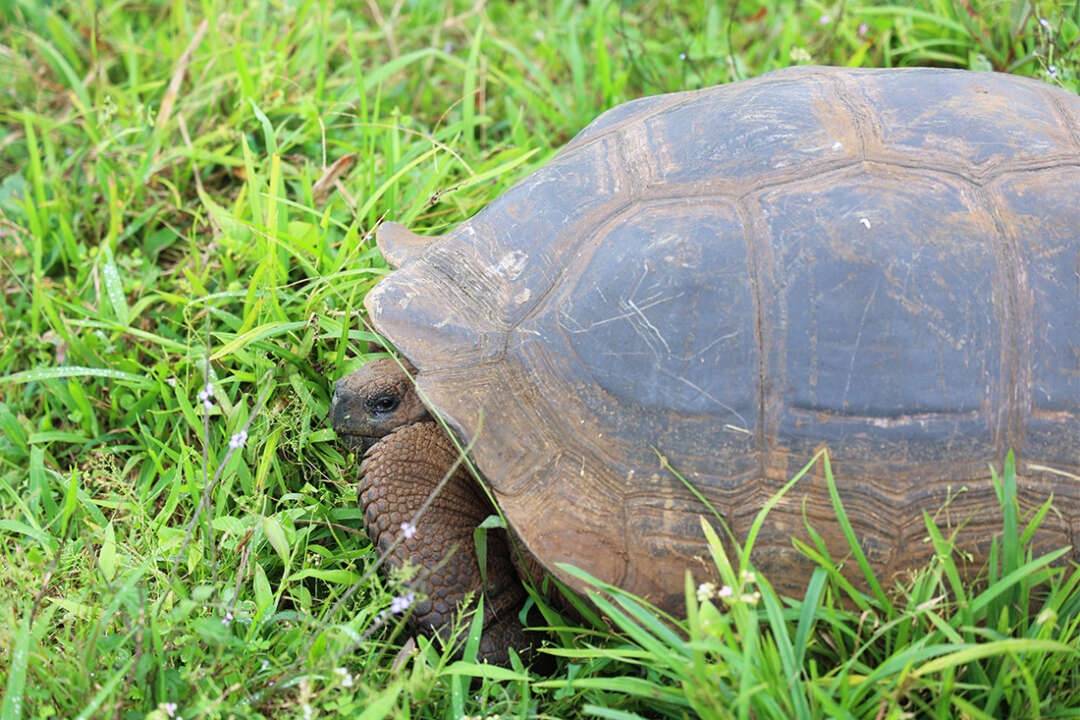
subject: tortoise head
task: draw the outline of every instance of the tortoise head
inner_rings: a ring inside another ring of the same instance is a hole
[[[414,377],[418,370],[405,359],[381,358],[367,364],[360,369],[336,382],[331,405],[331,423],[343,445],[357,452],[364,453],[381,438],[401,427],[431,419],[416,390]],[[422,236],[412,232],[399,223],[383,222],[376,228],[376,243],[390,267],[396,270],[420,257],[427,248],[444,238],[437,236]]]
[[[405,360],[399,361],[393,358],[379,358],[336,382],[331,407],[331,422],[342,443],[351,449],[363,453],[380,439],[399,427],[431,419],[416,390],[413,377],[416,369]]]

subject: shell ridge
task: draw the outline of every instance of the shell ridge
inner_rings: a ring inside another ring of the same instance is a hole
[[[771,237],[758,214],[753,212],[745,198],[738,198],[734,204],[743,229],[743,238],[747,248],[747,258],[752,300],[754,304],[755,339],[758,355],[758,416],[757,425],[754,429],[758,471],[758,478],[765,477],[767,459],[773,445],[772,438],[766,431],[770,425],[767,402],[768,390],[766,380],[770,376],[768,339],[766,335],[763,308],[761,275],[762,271],[761,245],[768,242],[771,247]],[[734,508],[728,506],[727,512],[729,519]]]
[[[1065,167],[1080,167],[1080,158],[1065,155],[1048,161],[1018,162],[992,167],[981,173],[969,174],[941,163],[929,163],[903,162],[893,159],[872,156],[865,159],[826,161],[802,172],[795,176],[778,174],[769,180],[750,185],[742,182],[735,193],[736,183],[708,181],[700,183],[670,183],[652,188],[638,201],[726,198],[738,201],[750,198],[776,188],[820,178],[834,173],[841,174],[853,168],[866,168],[885,167],[924,172],[928,171],[953,177],[980,187],[991,184],[1001,177],[1017,173],[1037,173]]]
[[[667,111],[695,101],[700,95],[718,88],[713,87],[687,91],[679,91],[665,94],[672,97],[671,102],[661,105],[646,112],[635,114],[611,124],[602,130],[579,141],[572,140],[556,156],[574,153],[616,133],[628,126],[649,119]],[[650,96],[643,96],[642,100]]]
[[[855,98],[863,86],[855,81],[851,73],[847,72],[823,75],[830,84],[837,100],[845,109],[859,144],[857,158],[858,162],[867,160],[868,134],[872,136],[877,125],[877,116],[871,106],[863,107],[861,113]],[[867,123],[866,118],[872,119]]]
[[[1067,108],[1063,98],[1053,93],[1046,93],[1049,103],[1053,109],[1059,120],[1071,137],[1072,142],[1077,151],[1080,151],[1080,107],[1075,112]]]
[[[1007,450],[1014,449],[1019,455],[1023,449],[1023,424],[1019,416],[1021,385],[1033,379],[1030,362],[1023,360],[1031,354],[1031,333],[1023,333],[1025,337],[1020,337],[1024,326],[1030,326],[1030,322],[1020,322],[1024,319],[1030,321],[1030,312],[1025,319],[1021,317],[1020,282],[1027,277],[1026,269],[1001,217],[1001,211],[995,196],[980,186],[975,191],[980,207],[990,218],[994,228],[993,237],[998,268],[995,280],[1003,287],[996,288],[1004,298],[998,308],[1005,316],[1002,324],[1003,340],[1002,376],[1003,388],[998,399],[999,407],[992,415],[996,421],[994,431],[999,457],[1003,458]]]

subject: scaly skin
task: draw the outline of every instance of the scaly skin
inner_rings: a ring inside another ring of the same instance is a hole
[[[356,448],[369,447],[360,469],[359,493],[369,536],[392,570],[409,564],[419,569],[408,586],[419,598],[412,608],[411,623],[422,633],[437,634],[447,642],[457,610],[472,607],[482,591],[484,598],[484,625],[479,652],[481,660],[507,665],[509,646],[522,651],[532,642],[523,630],[517,614],[527,596],[514,569],[505,530],[487,531],[487,584],[484,588],[475,549],[474,529],[493,512],[490,503],[462,464],[416,522],[416,532],[390,552],[391,545],[403,534],[401,524],[410,522],[456,461],[459,453],[441,427],[430,419],[412,388],[411,378],[392,360],[373,362],[337,384],[332,411],[334,426],[345,443]],[[397,405],[381,413],[392,404],[385,399],[400,395]]]

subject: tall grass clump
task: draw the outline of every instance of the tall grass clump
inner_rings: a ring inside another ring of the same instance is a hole
[[[746,543],[730,554],[710,523],[702,518],[702,527],[723,586],[686,580],[687,620],[659,619],[660,613],[645,602],[571,567],[564,568],[597,588],[588,597],[613,625],[619,640],[591,650],[588,657],[616,662],[633,671],[586,681],[590,687],[634,695],[657,714],[675,716],[689,709],[702,718],[908,718],[1072,717],[1080,700],[1080,594],[1080,568],[1062,562],[1070,547],[1036,556],[1032,539],[1051,506],[1050,500],[1022,520],[1018,514],[1015,465],[1010,453],[1001,476],[994,474],[1002,515],[1002,530],[993,537],[989,561],[974,578],[966,569],[967,559],[956,548],[957,533],[946,538],[929,513],[924,513],[926,532],[935,549],[934,559],[908,582],[886,590],[869,566],[844,512],[826,452],[822,452],[793,479],[780,495],[819,462],[849,545],[851,563],[861,568],[861,590],[840,572],[811,527],[812,544],[801,549],[817,563],[803,598],[781,598],[749,561],[755,538],[778,494],[757,516]],[[557,687],[576,686],[577,680],[553,680],[541,684]],[[630,717],[597,707],[592,709],[599,717]]]
[[[327,422],[332,382],[372,357],[362,298],[388,270],[371,241],[376,223],[387,217],[421,231],[444,232],[540,165],[599,112],[636,97],[733,81],[796,63],[892,66],[926,63],[1021,73],[1077,90],[1079,5],[1074,2],[1000,3],[938,0],[885,4],[776,0],[712,3],[382,1],[265,4],[226,0],[91,3],[12,0],[0,4],[0,687],[0,718],[414,717],[599,717],[800,714],[864,717],[908,712],[936,717],[1051,716],[1072,702],[1075,578],[1067,568],[1023,554],[1034,518],[1003,539],[983,585],[955,576],[949,537],[934,537],[939,556],[910,589],[865,594],[846,584],[826,557],[804,600],[779,599],[739,555],[713,551],[730,593],[688,586],[689,620],[652,621],[645,605],[608,588],[571,623],[536,598],[552,627],[549,671],[475,664],[476,616],[463,616],[460,653],[407,630],[407,589],[381,576],[355,500],[356,461],[340,452]]]

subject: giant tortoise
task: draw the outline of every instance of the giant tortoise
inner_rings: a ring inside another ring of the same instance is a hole
[[[1036,81],[1001,74],[932,69],[866,70],[800,66],[729,85],[638,99],[601,114],[548,163],[443,237],[420,237],[393,223],[382,224],[376,240],[393,271],[370,292],[365,303],[372,323],[406,360],[383,359],[338,382],[332,416],[340,437],[368,450],[360,472],[366,522],[377,546],[388,548],[459,454],[429,412],[442,416],[476,463],[523,554],[524,564],[489,544],[485,653],[520,641],[515,611],[523,596],[513,568],[545,569],[574,588],[581,584],[557,565],[568,562],[677,614],[683,608],[686,571],[703,580],[705,547],[699,518],[710,513],[688,485],[701,492],[739,538],[765,502],[821,447],[828,448],[841,497],[863,551],[880,577],[889,578],[927,557],[923,512],[948,506],[937,522],[957,527],[977,562],[984,557],[1000,516],[989,469],[1015,450],[1022,508],[1055,497],[1038,541],[1077,548],[1080,529],[1080,98]],[[390,559],[426,567],[416,618],[423,627],[442,628],[466,592],[480,588],[472,530],[491,510],[480,487],[461,469]],[[784,593],[800,594],[813,568],[792,543],[810,523],[840,560],[849,554],[821,474],[802,479],[771,511],[754,547],[754,565]],[[661,454],[686,482],[663,467]]]

